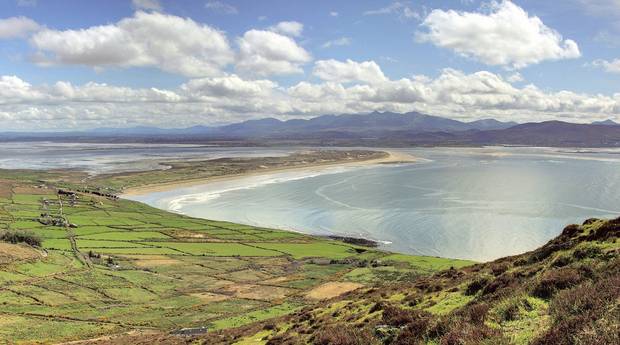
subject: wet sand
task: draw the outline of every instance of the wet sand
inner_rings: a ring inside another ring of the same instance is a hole
[[[185,187],[207,184],[213,182],[229,181],[250,176],[255,176],[268,175],[273,173],[299,171],[318,171],[329,168],[341,166],[351,167],[384,164],[412,163],[418,160],[414,156],[404,153],[396,151],[382,151],[387,153],[388,157],[348,162],[332,162],[321,164],[311,164],[303,166],[270,168],[261,170],[256,170],[241,174],[236,174],[189,180],[136,187],[125,189],[120,197],[143,195],[158,192],[163,192]]]

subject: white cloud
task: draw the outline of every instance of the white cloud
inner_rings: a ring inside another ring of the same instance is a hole
[[[256,80],[248,81],[243,79],[236,75],[230,75],[230,76],[211,78],[192,79],[180,87],[186,94],[196,99],[203,99],[206,97],[251,97],[268,96],[278,85],[270,80]]]
[[[286,89],[267,79],[248,80],[236,75],[192,79],[173,89],[133,88],[96,83],[77,85],[61,81],[51,85],[33,85],[15,76],[0,76],[0,126],[4,129],[80,128],[109,126],[127,126],[141,124],[168,127],[181,127],[199,124],[215,124],[271,116],[283,118],[343,113],[362,113],[376,110],[402,112],[415,111],[465,120],[494,117],[500,120],[539,121],[554,119],[581,122],[612,118],[620,121],[620,93],[612,95],[592,95],[567,91],[546,92],[533,85],[516,87],[499,75],[484,71],[468,74],[454,69],[445,69],[436,77],[417,76],[395,80],[386,79],[380,71],[373,72],[372,61],[367,62],[366,72],[360,63],[346,61],[334,64],[322,83],[301,82]]]
[[[237,8],[229,4],[219,1],[209,1],[205,4],[205,8],[206,8],[213,11],[225,14],[237,14],[239,13]]]
[[[500,76],[486,71],[468,74],[452,69],[446,69],[435,79],[422,76],[397,80],[388,80],[374,84],[359,84],[346,87],[339,83],[331,81],[321,84],[313,84],[302,82],[288,89],[289,94],[293,97],[292,102],[298,112],[309,114],[337,112],[359,112],[376,110],[401,112],[416,111],[466,120],[471,120],[486,117],[495,117],[501,120],[530,121],[539,121],[555,119],[582,122],[587,122],[597,119],[603,119],[611,115],[620,118],[620,93],[610,96],[581,94],[568,91],[545,92],[532,85],[517,88]]]
[[[394,14],[403,19],[422,19],[419,13],[410,7],[410,2],[406,1],[396,1],[385,7],[374,10],[369,10],[362,13],[367,16],[370,15],[390,15]]]
[[[524,81],[524,79],[520,72],[516,72],[514,73],[513,73],[507,77],[507,80],[512,83],[520,82]]]
[[[220,77],[193,79],[174,90],[168,90],[153,88],[141,88],[137,89],[97,83],[89,83],[77,86],[63,81],[50,85],[34,86],[15,76],[0,76],[0,125],[4,129],[26,129],[57,128],[61,129],[146,124],[169,127],[180,127],[194,125],[200,123],[218,123],[245,120],[250,114],[289,113],[291,109],[287,102],[280,101],[276,84],[268,80],[244,80],[234,74]]]
[[[268,30],[284,35],[296,37],[300,36],[303,30],[303,24],[295,21],[284,21],[279,23],[274,26],[269,27]]]
[[[21,16],[19,17],[12,17],[4,19],[0,19],[0,39],[6,39],[23,38],[27,37],[34,32],[40,30],[41,26],[32,19]]]
[[[322,48],[328,48],[336,46],[347,46],[351,44],[351,39],[348,37],[341,37],[336,39],[328,41],[321,45]]]
[[[335,11],[331,11],[330,13],[329,11],[329,15],[332,17],[338,17],[339,15],[339,13]]]
[[[426,17],[421,25],[427,28],[428,32],[420,32],[417,36],[419,40],[433,43],[437,46],[450,49],[463,56],[470,57],[489,65],[498,65],[518,69],[547,60],[555,60],[576,58],[581,56],[577,43],[569,39],[564,40],[560,34],[547,26],[537,16],[531,16],[524,10],[508,0],[501,2],[491,2],[489,12],[465,12],[434,10]]]
[[[345,83],[357,81],[372,84],[386,81],[387,79],[381,70],[378,64],[373,61],[356,62],[348,59],[344,62],[331,59],[329,60],[324,60],[316,61],[313,74],[323,80],[333,82]]]
[[[236,65],[237,70],[246,74],[261,76],[280,74],[294,74],[303,72],[301,66],[311,60],[311,56],[305,49],[301,47],[290,37],[279,34],[271,31],[257,30],[249,30],[242,37],[238,38],[239,52],[239,58]]]
[[[160,0],[132,0],[132,4],[135,9],[140,10],[150,10],[161,11],[162,7],[159,1]]]
[[[45,65],[63,64],[102,67],[114,66],[123,67],[154,67],[170,72],[192,77],[219,75],[222,68],[234,60],[234,53],[230,47],[225,34],[207,25],[197,23],[190,19],[154,12],[137,12],[133,17],[124,19],[114,24],[90,27],[86,29],[61,31],[45,29],[35,34],[31,39],[32,44],[37,50],[36,62]]]
[[[599,59],[592,62],[593,66],[601,68],[607,72],[612,73],[620,73],[620,59],[615,59],[611,61]]]

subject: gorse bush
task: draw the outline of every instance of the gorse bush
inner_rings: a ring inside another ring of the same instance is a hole
[[[7,231],[0,234],[0,241],[8,242],[14,244],[21,243],[25,243],[31,246],[35,246],[37,247],[41,246],[41,240],[38,236],[31,232],[17,231]]]

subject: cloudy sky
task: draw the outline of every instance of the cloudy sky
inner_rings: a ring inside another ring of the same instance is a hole
[[[163,127],[185,127],[198,124],[213,125],[264,117],[289,118],[309,117],[323,114],[364,113],[373,111],[418,112],[466,120],[494,117],[501,120],[520,122],[554,120],[585,122],[610,118],[620,121],[620,0],[508,1],[445,0],[405,1],[353,0],[343,1],[311,0],[122,0],[104,1],[72,0],[0,0],[0,129],[5,130],[54,130],[151,125]]]

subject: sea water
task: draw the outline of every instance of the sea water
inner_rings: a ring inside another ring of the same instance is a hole
[[[368,238],[379,242],[384,249],[404,253],[470,259],[485,261],[534,249],[560,233],[564,225],[581,222],[590,217],[616,217],[620,215],[620,150],[582,150],[535,148],[491,148],[436,148],[399,150],[419,158],[414,164],[404,164],[327,168],[254,176],[132,197],[157,207],[197,217],[229,221],[323,235],[330,234]]]

